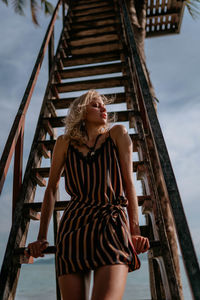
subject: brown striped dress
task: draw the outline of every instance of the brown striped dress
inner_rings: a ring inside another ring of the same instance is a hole
[[[71,198],[64,212],[60,222],[57,239],[57,244],[56,261],[58,276],[81,271],[93,270],[99,266],[115,264],[127,264],[130,272],[140,268],[140,262],[134,249],[131,239],[125,209],[127,205],[127,200],[123,195],[122,181],[119,162],[118,151],[111,137],[110,132],[105,140],[90,159],[84,155],[70,143],[68,147],[65,165],[65,185],[67,193],[70,194]]]

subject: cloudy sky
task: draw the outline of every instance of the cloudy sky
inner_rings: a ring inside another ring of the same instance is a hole
[[[200,211],[199,197],[200,193],[200,115],[200,40],[199,35],[200,19],[194,21],[185,10],[180,34],[149,39],[146,40],[146,49],[147,63],[159,102],[158,107],[158,115],[171,159],[187,218],[198,255],[200,255],[200,237],[199,233],[200,221],[199,215]],[[26,18],[14,14],[12,7],[8,8],[0,1],[0,18],[1,22],[0,31],[0,133],[0,153],[2,153],[4,145],[28,81],[49,20],[42,15],[39,17],[40,27],[36,28],[31,22],[28,7]],[[42,99],[42,91],[45,86],[47,63],[46,60],[37,85],[26,120],[25,139],[25,157],[27,157],[39,110]],[[12,178],[10,172],[1,199],[0,222],[0,253],[4,252],[10,224],[10,219]],[[56,33],[60,30],[59,24]]]

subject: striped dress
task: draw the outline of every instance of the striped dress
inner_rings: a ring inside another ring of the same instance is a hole
[[[105,140],[90,159],[82,154],[70,143],[68,147],[65,165],[65,185],[67,193],[70,194],[71,198],[64,212],[60,222],[57,238],[57,242],[56,263],[58,276],[81,271],[93,270],[99,266],[115,264],[127,264],[130,272],[140,268],[140,262],[134,249],[129,230],[125,208],[127,205],[127,200],[123,195],[122,181],[119,162],[118,151],[111,137],[110,132]]]

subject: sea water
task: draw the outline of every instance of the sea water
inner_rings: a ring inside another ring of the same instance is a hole
[[[55,300],[56,298],[55,274],[54,257],[50,257],[42,259],[37,259],[33,264],[27,265],[22,265],[22,267],[16,296],[15,300],[32,300],[30,299],[39,300],[47,299],[50,300]],[[148,261],[143,254],[141,261],[141,267],[139,270],[129,273],[123,300],[151,300],[149,281]],[[180,263],[182,278],[184,297],[185,300],[192,300],[188,284],[183,266],[182,260],[180,258]]]

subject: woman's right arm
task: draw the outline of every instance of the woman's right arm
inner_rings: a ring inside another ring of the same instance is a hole
[[[42,252],[48,245],[47,238],[47,234],[50,221],[54,208],[57,190],[59,185],[59,181],[63,171],[64,167],[64,162],[65,162],[68,145],[68,143],[63,136],[59,136],[55,144],[53,153],[52,160],[47,188],[46,188],[42,205],[41,211],[40,226],[37,241],[33,242],[28,245],[29,252],[31,256],[36,257],[43,256]],[[26,252],[26,257],[29,254]]]

